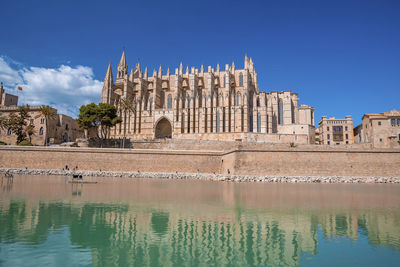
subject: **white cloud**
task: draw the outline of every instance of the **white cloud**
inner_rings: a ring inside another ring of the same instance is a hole
[[[19,99],[19,104],[40,105],[50,105],[57,108],[58,112],[72,116],[77,117],[81,105],[87,104],[92,102],[96,103],[100,101],[102,82],[98,80],[94,79],[92,68],[85,66],[78,66],[74,67],[63,65],[57,68],[23,67],[6,57],[0,55],[0,81],[2,81],[7,91],[13,94],[18,93]],[[24,88],[22,92],[17,92],[18,85]]]

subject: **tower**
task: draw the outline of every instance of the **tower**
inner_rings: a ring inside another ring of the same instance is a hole
[[[113,102],[111,101],[113,90],[113,79],[111,67],[111,62],[109,62],[109,63],[106,74],[104,80],[102,91],[101,103],[106,103],[110,104]]]

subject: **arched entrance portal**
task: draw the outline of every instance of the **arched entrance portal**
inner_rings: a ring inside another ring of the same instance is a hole
[[[172,138],[172,130],[171,123],[165,118],[161,118],[163,119],[159,120],[155,128],[155,138]]]

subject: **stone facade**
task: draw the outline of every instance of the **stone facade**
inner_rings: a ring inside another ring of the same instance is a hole
[[[40,106],[30,106],[30,113],[29,111],[30,118],[28,124],[34,125],[34,133],[31,139],[31,143],[35,145],[45,145],[45,134],[47,130],[48,143],[53,144],[58,144],[63,142],[67,142],[74,141],[78,138],[83,137],[83,131],[79,129],[77,122],[72,118],[63,114],[57,114],[55,118],[50,118],[47,124],[48,130],[46,127],[46,118],[40,115]],[[10,130],[6,129],[0,129],[0,141],[6,142],[8,144],[15,144],[17,137]],[[17,112],[17,106],[7,107],[0,107],[0,113],[2,117],[7,117],[13,112]]]
[[[370,143],[372,147],[379,148],[400,148],[400,110],[393,110],[387,112],[372,114],[364,114],[361,124],[354,128],[355,143]]]
[[[0,85],[0,107],[11,106],[17,106],[18,100],[18,96],[13,95],[5,93],[5,92],[2,82]]]
[[[293,148],[286,144],[286,148],[273,148],[273,144],[258,144],[257,149],[240,148],[227,151],[181,150],[155,149],[109,149],[54,147],[22,147],[0,146],[0,168],[56,169],[61,170],[66,165],[76,167],[82,170],[127,172],[146,173],[152,172],[165,173],[202,173],[228,175],[226,174],[245,176],[321,176],[382,177],[399,177],[398,167],[400,163],[400,149],[356,149],[345,147],[326,147],[311,145],[300,145]]]
[[[298,95],[289,91],[278,92],[274,91],[269,93],[259,91],[256,72],[251,58],[245,57],[243,69],[237,69],[234,63],[225,66],[224,70],[220,69],[219,64],[215,69],[210,66],[205,70],[203,66],[199,69],[193,67],[184,69],[182,63],[175,70],[175,74],[171,74],[169,68],[164,75],[161,67],[150,76],[146,67],[144,74],[138,62],[128,75],[128,67],[124,51],[117,69],[115,83],[112,72],[110,63],[107,70],[102,91],[101,102],[116,106],[123,122],[112,129],[109,138],[121,138],[125,136],[135,140],[161,138],[201,139],[216,140],[232,140],[239,139],[269,142],[281,142],[312,143],[314,139],[314,108],[304,105],[298,106]],[[137,110],[131,111],[123,108],[122,101],[127,99],[135,103]]]
[[[352,144],[354,143],[353,130],[353,122],[351,116],[346,116],[345,119],[336,119],[332,117],[328,119],[325,115],[319,122],[319,143],[325,145],[335,145]]]

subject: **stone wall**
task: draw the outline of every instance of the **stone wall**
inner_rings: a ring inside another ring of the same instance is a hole
[[[0,168],[56,169],[61,169],[68,165],[70,169],[76,166],[81,170],[161,172],[214,173],[228,174],[270,176],[274,175],[287,176],[348,176],[371,177],[375,176],[386,177],[399,177],[400,155],[400,150],[386,150],[334,149],[323,147],[294,148],[272,147],[268,149],[263,149],[237,145],[236,147],[229,151],[181,150],[141,149],[110,149],[31,147],[24,147],[4,146],[0,147]]]
[[[2,146],[0,149],[0,168],[18,168],[39,169],[63,169],[67,164],[70,170],[77,166],[81,170],[126,171],[157,172],[188,172],[194,173],[198,171],[206,173],[218,173],[221,169],[221,157],[220,153],[212,152],[174,151],[152,150],[135,150],[83,148],[41,147],[28,147]]]

